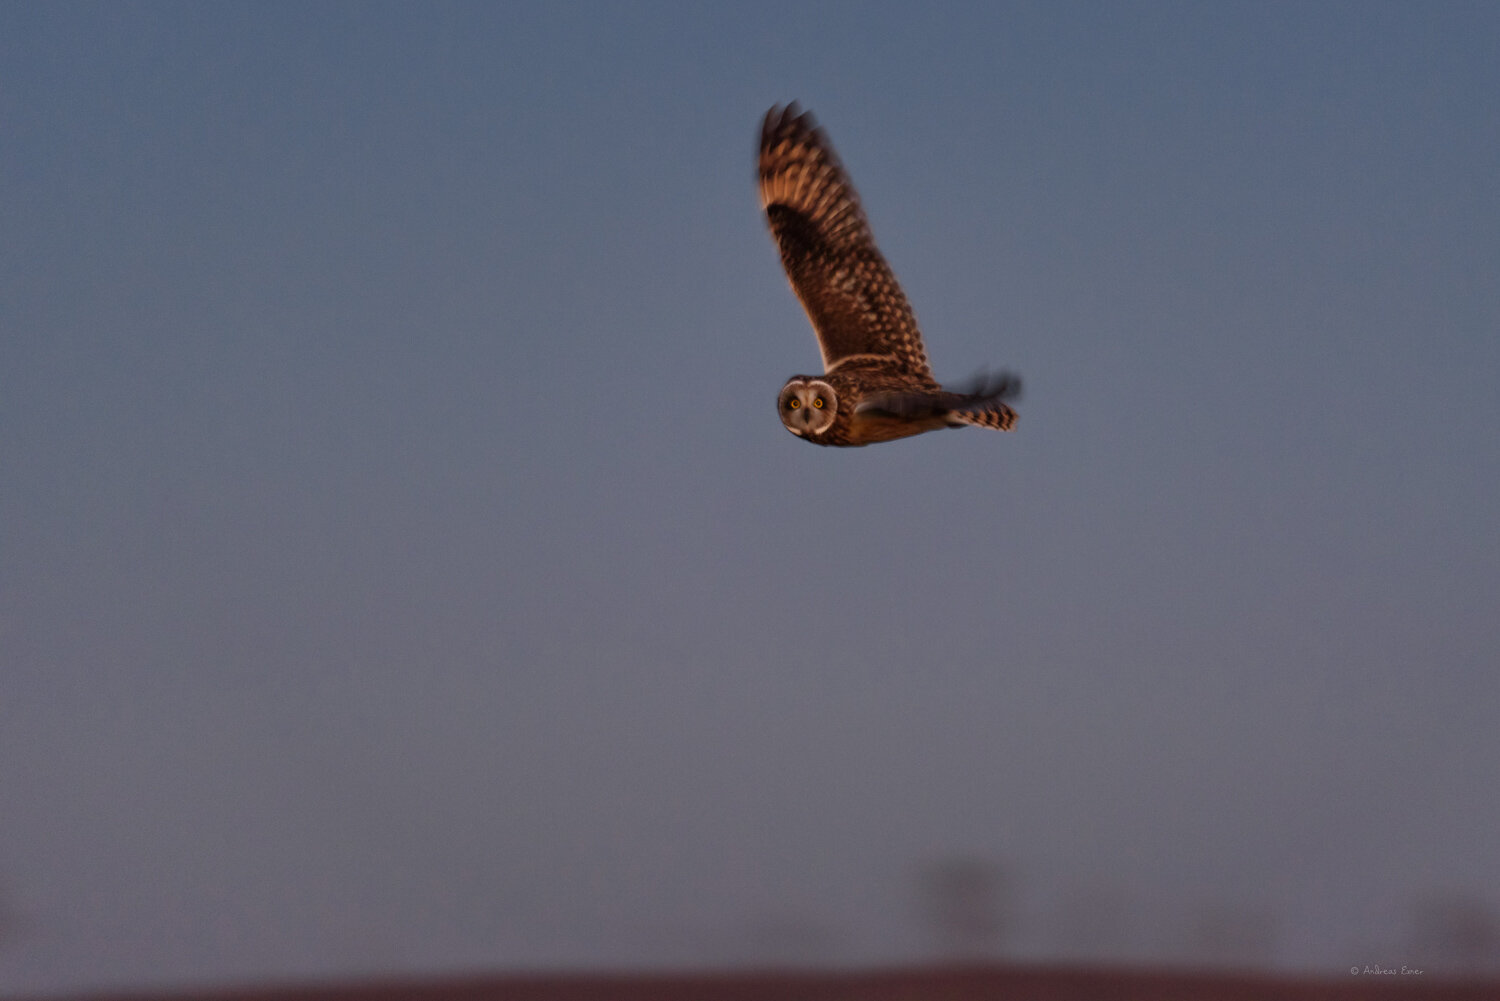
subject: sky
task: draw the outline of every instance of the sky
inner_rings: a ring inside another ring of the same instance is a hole
[[[900,965],[965,953],[1026,961],[1233,964],[1338,976],[1354,965],[1419,966],[1439,977],[1498,962],[1500,798],[1500,9],[1492,4],[1047,4],[4,4],[0,14],[0,982],[8,994],[501,970]],[[774,401],[787,376],[818,370],[817,347],[768,238],[752,181],[755,138],[767,108],[797,98],[825,124],[916,312],[940,380],[1006,367],[1026,382],[1014,434],[962,428],[852,451],[811,447],[780,427]],[[1462,924],[1485,931],[1467,954],[1453,944]]]

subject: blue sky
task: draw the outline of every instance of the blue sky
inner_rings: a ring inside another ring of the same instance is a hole
[[[1493,850],[1500,646],[1500,16],[1491,5],[1348,4],[800,5],[7,5],[0,9],[0,326],[0,905],[0,989],[26,991],[503,968],[910,962],[933,957],[917,876],[933,859],[974,858],[1005,874],[1007,924],[993,951],[1016,958],[1248,963],[1332,974],[1363,963],[1444,965],[1412,924],[1424,899],[1500,909]],[[817,367],[816,344],[780,270],[752,189],[753,140],[766,108],[795,97],[827,126],[922,324],[939,379],[1005,366],[1026,379],[1017,433],[946,432],[856,451],[810,448],[780,428],[773,402],[785,377]]]

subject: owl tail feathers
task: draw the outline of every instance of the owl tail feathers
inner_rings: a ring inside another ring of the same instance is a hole
[[[984,373],[957,390],[924,389],[873,394],[858,404],[855,414],[896,419],[903,422],[924,424],[923,430],[971,425],[1001,430],[1013,430],[1018,416],[1006,401],[1016,399],[1020,392],[1020,379],[1014,374],[1002,371],[994,374]]]
[[[949,420],[951,426],[971,425],[1005,431],[1014,430],[1018,416],[1012,408],[1003,403],[994,403],[979,409],[968,408],[950,411]]]
[[[1020,377],[1004,370],[994,373],[982,373],[958,393],[960,400],[949,405],[947,415],[950,426],[971,425],[1006,431],[1014,429],[1019,416],[1006,401],[1018,399],[1021,391]]]

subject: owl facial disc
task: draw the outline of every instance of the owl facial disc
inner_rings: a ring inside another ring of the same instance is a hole
[[[824,380],[801,376],[795,376],[788,380],[781,391],[778,401],[778,410],[783,424],[794,434],[802,437],[823,432],[832,426],[837,415],[838,403],[837,395],[832,386]]]

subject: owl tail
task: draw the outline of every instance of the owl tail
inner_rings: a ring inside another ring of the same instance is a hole
[[[971,425],[1006,431],[1014,430],[1018,416],[1012,408],[1003,403],[992,403],[980,409],[951,410],[948,417],[952,426]]]
[[[873,394],[857,405],[856,413],[889,417],[908,422],[928,422],[924,430],[940,427],[980,426],[1000,430],[1013,430],[1018,416],[1006,401],[1016,399],[1020,392],[1020,380],[1013,373],[1003,372],[979,375],[960,390],[924,389]]]
[[[951,426],[971,425],[1005,431],[1014,430],[1018,417],[1014,409],[1005,401],[1018,399],[1021,389],[1020,378],[1012,373],[1001,371],[993,374],[982,374],[974,379],[970,385],[956,394],[961,398],[947,407],[947,417]]]

